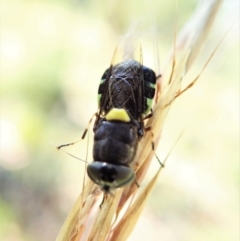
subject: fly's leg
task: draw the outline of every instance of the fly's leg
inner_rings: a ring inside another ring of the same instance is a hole
[[[105,200],[106,198],[107,200],[107,193],[106,195],[104,192],[102,201],[99,207],[101,209],[103,204]]]
[[[154,135],[152,131],[152,127],[150,126],[145,128],[145,132],[146,132],[150,131],[152,138],[152,143],[151,141],[152,149],[153,151],[155,156],[159,163],[160,163],[161,167],[164,167],[164,165],[160,160],[155,151],[155,145],[153,139],[154,141]]]
[[[151,109],[149,114],[145,116],[139,124],[139,127],[138,132],[139,138],[142,138],[144,135],[144,129],[145,131],[144,124],[144,120],[151,118],[153,116],[153,112],[152,109]]]
[[[114,196],[112,192],[108,191],[110,192],[104,192],[102,201],[99,207],[101,210],[103,203],[104,205],[105,200],[107,200],[108,196],[112,196],[113,197]]]
[[[81,140],[81,139],[74,142],[69,143],[60,145],[56,147],[58,150],[59,150],[64,147],[65,147],[76,144],[77,143],[81,141]]]
[[[138,183],[136,177],[135,179],[135,183],[138,188],[140,187],[140,184]]]
[[[89,122],[86,129],[85,129],[81,138],[82,139],[69,143],[60,145],[56,147],[59,151],[61,148],[73,145],[79,142],[83,139],[84,139],[86,135],[90,125],[95,115],[97,119],[99,115],[97,114],[99,113],[94,113],[94,114],[89,121]]]
[[[99,118],[99,114],[98,113],[94,113],[90,120],[89,121],[89,122],[86,129],[85,129],[81,138],[82,139],[84,139],[86,135],[90,125],[94,117],[96,117],[96,118],[94,125],[95,128],[96,123],[97,122]]]
[[[153,111],[154,110],[150,109],[150,113],[146,115],[143,119],[144,120],[151,118],[153,115]]]
[[[156,158],[160,164],[162,168],[163,166],[164,168],[164,165],[160,160],[155,151],[155,144],[153,140],[154,140],[154,135],[152,131],[152,127],[150,126],[145,128],[144,129],[145,133],[146,132],[150,131],[152,139],[152,142],[151,143],[152,149]],[[153,110],[151,109],[149,114],[145,116],[143,120],[145,120],[151,118],[153,115]]]

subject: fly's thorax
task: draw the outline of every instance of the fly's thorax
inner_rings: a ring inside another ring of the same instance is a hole
[[[131,120],[127,112],[123,109],[112,109],[106,116],[106,118],[102,119],[98,124],[95,129],[94,141],[93,154],[94,161],[112,163],[122,165],[129,165],[133,160],[137,149],[138,141],[138,127]]]

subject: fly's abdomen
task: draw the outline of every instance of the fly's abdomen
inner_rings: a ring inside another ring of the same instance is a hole
[[[143,70],[144,84],[144,113],[142,114],[146,115],[150,110],[152,106],[152,101],[154,97],[155,93],[156,77],[155,72],[149,68],[143,66]]]
[[[128,61],[121,63],[106,70],[102,76],[98,91],[98,102],[99,106],[104,106],[102,110],[106,113],[112,108],[124,108],[129,111],[133,118],[137,120],[142,115],[147,115],[150,110],[152,106],[152,101],[155,95],[156,77],[155,72],[151,69],[147,67],[142,65],[138,62],[133,60],[128,60]],[[104,95],[105,102],[102,100]],[[142,102],[140,101],[142,98]]]

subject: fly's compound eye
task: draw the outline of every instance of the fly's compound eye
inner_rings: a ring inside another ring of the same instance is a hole
[[[118,188],[126,185],[131,183],[135,178],[135,174],[133,170],[129,167],[121,165],[117,165],[101,162],[93,162],[88,165],[87,170],[88,175],[91,180],[98,185],[102,187],[107,186],[111,189],[112,188]]]

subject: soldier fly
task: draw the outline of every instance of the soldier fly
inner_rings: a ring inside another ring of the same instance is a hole
[[[105,71],[101,79],[98,91],[98,97],[99,109],[94,126],[94,139],[93,156],[94,162],[90,163],[87,168],[87,172],[91,180],[95,183],[100,186],[103,191],[107,194],[112,189],[121,187],[131,183],[134,179],[137,185],[134,171],[129,165],[133,162],[137,149],[138,143],[144,134],[144,121],[151,108],[152,100],[155,93],[156,76],[154,71],[142,65],[141,61],[139,62],[133,59],[129,59],[115,65],[113,64]]]
[[[87,166],[87,172],[90,179],[95,183],[101,187],[105,194],[111,193],[111,189],[122,187],[135,181],[138,186],[134,171],[130,166],[134,159],[139,142],[144,135],[145,130],[144,125],[144,120],[151,117],[152,113],[150,112],[152,104],[152,100],[155,94],[155,86],[157,78],[153,70],[143,65],[141,58],[142,55],[141,48],[139,48],[139,57],[136,61],[132,56],[115,64],[115,60],[116,50],[110,67],[103,74],[98,90],[98,112],[95,114],[96,118],[93,129],[94,133],[93,157],[94,161]],[[58,149],[75,143],[75,142],[59,146]],[[82,139],[85,138],[88,128],[83,133]]]

